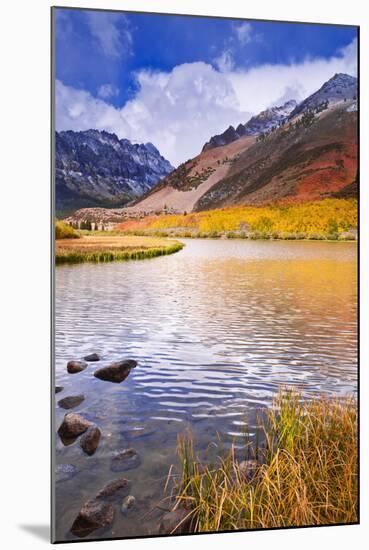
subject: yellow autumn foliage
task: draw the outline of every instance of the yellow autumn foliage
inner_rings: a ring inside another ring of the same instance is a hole
[[[147,228],[154,230],[166,230],[170,229],[181,230],[194,230],[200,233],[219,233],[238,232],[242,231],[273,235],[274,233],[281,234],[295,234],[316,235],[339,234],[348,230],[357,228],[358,218],[358,207],[356,199],[325,199],[323,200],[298,204],[259,206],[239,206],[192,213],[185,215],[163,215],[153,220]]]

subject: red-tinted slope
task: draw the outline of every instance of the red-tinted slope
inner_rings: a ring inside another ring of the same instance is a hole
[[[195,206],[195,210],[204,210],[228,205],[243,204],[257,204],[278,201],[286,199],[297,201],[312,200],[334,195],[356,180],[357,174],[357,111],[347,112],[347,103],[342,104],[322,113],[310,127],[285,127],[274,132],[263,142],[256,143],[239,156],[224,179],[220,181],[201,197]]]

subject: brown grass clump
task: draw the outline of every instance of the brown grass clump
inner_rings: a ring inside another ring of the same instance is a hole
[[[265,450],[257,452],[258,460],[256,470],[252,470],[247,474],[236,459],[233,447],[226,457],[219,460],[216,465],[204,465],[196,458],[191,436],[179,437],[178,449],[182,470],[180,483],[178,489],[176,506],[183,506],[192,512],[192,531],[199,532],[297,526],[312,526],[347,523],[356,523],[358,519],[358,486],[357,409],[356,401],[350,398],[331,400],[324,398],[304,402],[299,394],[288,391],[280,392],[273,406],[267,414],[261,426],[266,442]]]

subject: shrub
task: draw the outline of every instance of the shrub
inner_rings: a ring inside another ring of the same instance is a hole
[[[67,224],[66,222],[60,221],[56,221],[55,226],[55,238],[58,239],[79,238],[80,238],[80,236],[71,225]]]

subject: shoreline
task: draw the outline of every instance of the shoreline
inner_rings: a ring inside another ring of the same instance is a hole
[[[276,237],[270,236],[261,236],[251,235],[243,236],[239,235],[231,236],[228,234],[218,234],[218,235],[202,233],[198,234],[166,233],[161,231],[155,232],[143,232],[135,231],[131,232],[117,231],[113,234],[120,234],[128,236],[154,236],[160,238],[192,239],[223,240],[262,241],[284,241],[313,242],[347,243],[358,243],[358,238],[328,238],[323,235],[315,237],[307,237],[293,236],[293,235],[284,237],[280,236]]]
[[[181,250],[186,245],[178,241],[149,237],[104,235],[104,236],[87,235],[89,236],[82,236],[78,239],[56,240],[55,261],[56,266],[60,265],[84,263],[88,262],[93,263],[103,263],[117,261],[142,260],[172,254]]]

